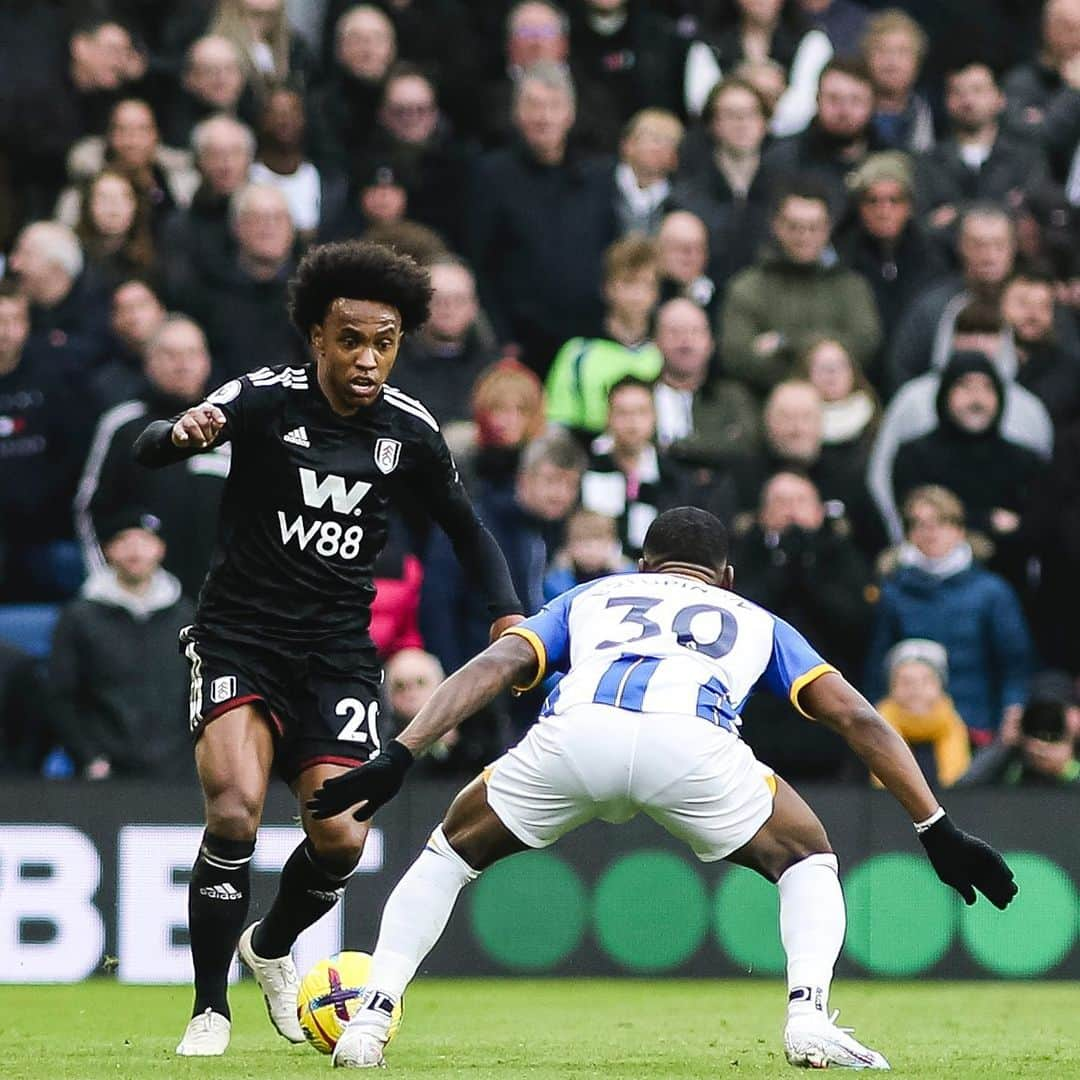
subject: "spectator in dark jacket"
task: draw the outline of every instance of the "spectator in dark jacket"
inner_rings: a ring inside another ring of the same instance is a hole
[[[768,234],[768,194],[761,166],[762,149],[767,132],[769,106],[756,88],[744,79],[730,77],[717,84],[706,101],[700,125],[687,136],[681,156],[679,176],[673,198],[680,207],[699,216],[709,230],[713,275],[724,281],[751,263]]]
[[[9,261],[10,268],[19,277],[21,289],[30,302],[31,326],[34,336],[47,337],[52,344],[67,347],[80,356],[84,367],[91,367],[105,359],[108,349],[108,296],[87,270],[82,247],[73,231],[56,222],[42,221],[27,225],[18,236]]]
[[[1080,63],[1080,7],[1075,0],[1048,0],[1043,9],[1042,49],[1036,58],[1013,69],[1004,80],[1003,87],[1008,103],[1005,120],[1010,131],[1016,135],[1046,144],[1047,136],[1061,116],[1074,113],[1080,106]]]
[[[981,200],[999,201],[1013,210],[1020,205],[1024,189],[1040,182],[1046,173],[1046,163],[1040,150],[1028,142],[1015,140],[1001,130],[1000,121],[1005,108],[1005,98],[990,67],[986,63],[974,62],[950,72],[946,81],[946,105],[952,131],[951,137],[938,144],[931,156],[933,167],[924,200],[932,211],[930,220],[937,229],[950,226],[965,203]]]
[[[10,280],[0,281],[0,598],[10,601],[64,598],[74,592],[82,578],[81,560],[71,541],[70,505],[92,422],[80,393],[84,385],[64,348],[30,335],[29,303]]]
[[[891,341],[905,311],[937,279],[946,275],[947,267],[938,245],[927,236],[914,215],[914,181],[908,159],[895,151],[871,155],[851,176],[851,190],[854,212],[838,230],[836,246],[841,259],[867,281],[873,293],[882,328],[884,342]],[[884,389],[884,372],[879,357],[873,357],[866,371],[877,388]]]
[[[647,106],[680,112],[682,86],[681,73],[685,47],[668,19],[637,0],[585,0],[571,10],[570,56],[575,82],[588,106],[590,127],[596,131],[598,146],[609,152],[615,151],[620,133],[632,114]]]
[[[62,741],[86,778],[100,780],[115,776],[154,778],[186,777],[191,772],[187,715],[188,667],[175,646],[179,630],[194,619],[194,604],[182,596],[179,581],[160,568],[165,546],[158,534],[159,524],[154,516],[133,509],[117,517],[103,531],[108,566],[89,577],[80,597],[65,609],[55,631],[49,669],[54,701],[54,719]]]
[[[306,351],[288,317],[286,286],[295,264],[293,254],[295,234],[286,197],[274,186],[250,184],[233,196],[230,214],[235,251],[230,257],[210,263],[179,297],[179,306],[194,317],[206,331],[214,364],[215,381],[225,381],[252,369],[254,357],[258,366],[305,362]]]
[[[101,532],[116,515],[134,506],[154,515],[161,522],[159,531],[166,546],[164,567],[179,579],[185,596],[195,599],[208,569],[215,542],[216,512],[231,460],[229,443],[189,460],[176,469],[148,470],[136,464],[132,452],[133,443],[149,421],[167,419],[204,399],[212,363],[200,328],[186,318],[174,316],[167,319],[148,345],[144,367],[146,387],[137,397],[114,406],[101,417],[90,448],[74,503],[76,525],[87,566],[96,571],[105,568],[105,558],[101,545]]]
[[[782,470],[769,479],[763,487],[755,523],[736,541],[731,561],[737,568],[740,593],[791,623],[843,670],[854,671],[861,665],[870,612],[865,596],[870,577],[868,565],[852,542],[843,524],[829,519],[817,488],[804,474]],[[752,699],[744,715],[744,736],[759,755],[785,774],[835,779],[850,758],[840,739],[816,725],[808,725],[783,702],[761,698],[758,705]]]
[[[255,138],[250,128],[227,115],[216,115],[195,126],[192,137],[197,166],[202,179],[189,207],[178,210],[166,220],[163,231],[160,272],[173,294],[182,291],[208,267],[224,260],[230,248],[229,209],[231,197],[247,182],[256,147]]]
[[[455,249],[465,241],[462,210],[467,194],[468,158],[461,142],[457,140],[441,110],[435,84],[417,67],[404,63],[393,67],[387,75],[376,117],[377,123],[371,139],[364,149],[365,154],[386,155],[395,161],[404,180],[408,196],[409,217],[440,233]]]
[[[900,446],[893,467],[894,500],[899,506],[913,490],[927,484],[942,486],[958,497],[964,505],[966,524],[994,541],[996,550],[993,566],[1015,582],[1022,581],[1023,554],[1016,545],[1033,482],[1044,466],[1036,453],[1003,437],[1000,430],[1005,388],[997,371],[987,356],[976,352],[955,353],[941,377],[936,400],[938,426],[934,431]]]
[[[778,142],[765,155],[763,166],[770,192],[789,182],[792,175],[810,175],[827,189],[830,212],[834,220],[841,220],[848,204],[847,177],[876,148],[871,127],[874,104],[874,92],[870,75],[861,63],[833,60],[826,65],[821,73],[817,98],[817,115],[804,132]]]
[[[1017,273],[1009,282],[1002,297],[1002,315],[1014,338],[1018,365],[1017,382],[1033,392],[1045,405],[1057,427],[1062,428],[1080,417],[1080,349],[1068,349],[1060,342],[1055,325],[1055,288],[1053,280],[1037,271],[1024,270]]]
[[[897,567],[883,579],[868,654],[864,689],[871,701],[881,699],[885,692],[885,655],[894,644],[908,638],[927,638],[945,646],[948,656],[951,695],[976,745],[988,745],[1004,718],[1016,719],[1026,700],[1032,664],[1032,642],[1018,598],[1006,581],[976,563],[964,530],[963,505],[952,493],[940,487],[928,486],[913,490],[903,507],[908,539],[897,551]]]
[[[95,414],[136,396],[145,388],[143,369],[146,347],[161,327],[166,316],[166,311],[155,291],[141,279],[132,278],[122,282],[113,290],[110,315],[111,343],[108,361],[90,376],[90,386]]]
[[[602,254],[615,235],[611,167],[576,159],[568,152],[567,137],[574,120],[574,88],[564,70],[554,64],[540,64],[529,69],[515,85],[514,120],[521,141],[483,157],[477,170],[473,192],[469,251],[477,275],[482,303],[502,344],[515,344],[523,360],[543,378],[559,346],[571,337],[598,333],[602,314],[600,287]]]
[[[482,372],[496,360],[493,344],[478,324],[479,310],[474,277],[466,262],[453,256],[444,256],[429,266],[433,293],[429,320],[419,331],[405,338],[393,376],[393,384],[409,395],[421,397],[442,425],[470,420],[472,415],[471,400],[474,385]]]
[[[397,37],[393,23],[384,11],[372,4],[357,4],[342,14],[333,25],[333,54],[325,83],[311,95],[313,157],[320,168],[350,170],[355,153],[367,144],[372,131],[385,77],[397,57]]]
[[[127,30],[112,18],[92,15],[80,18],[67,38],[67,46],[60,70],[50,64],[13,64],[5,73],[5,107],[0,118],[0,139],[10,151],[14,185],[23,197],[29,217],[48,216],[65,181],[66,156],[71,145],[86,134],[103,134],[113,96],[141,65]]]
[[[167,144],[176,147],[186,147],[190,144],[194,128],[203,121],[217,114],[226,114],[250,124],[254,119],[254,97],[248,89],[238,49],[230,39],[215,35],[204,35],[191,44],[186,53],[180,87],[171,95],[165,111],[164,131]]]

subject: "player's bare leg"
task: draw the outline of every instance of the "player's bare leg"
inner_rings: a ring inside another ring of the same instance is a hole
[[[729,861],[755,870],[778,885],[780,896],[780,934],[787,958],[788,1015],[784,1039],[787,1058],[790,1064],[818,1068],[834,1066],[862,1069],[889,1069],[885,1057],[857,1042],[847,1030],[836,1027],[828,1010],[828,997],[834,966],[843,942],[846,920],[843,897],[838,878],[838,865],[821,822],[801,797],[784,780],[777,778],[773,813],[750,842],[729,856]]]
[[[485,780],[479,776],[457,795],[440,826],[435,829],[422,852],[392,892],[384,909],[363,1005],[339,1040],[332,1059],[336,1068],[367,1068],[380,1066],[394,1005],[399,1001],[416,970],[441,936],[462,888],[496,861],[526,849],[488,806]]]
[[[306,838],[292,853],[281,873],[277,895],[267,915],[244,931],[239,940],[239,955],[252,972],[263,993],[270,1019],[277,1031],[291,1042],[304,1042],[304,1035],[297,1018],[296,1006],[299,978],[290,953],[297,936],[335,906],[360,858],[368,830],[368,822],[358,822],[347,814],[324,820],[315,820],[304,806],[314,791],[329,779],[347,770],[346,766],[318,764],[302,772],[292,786],[300,806]]]
[[[176,1051],[181,1056],[215,1056],[224,1052],[229,1042],[230,1015],[227,997],[228,972],[249,905],[249,865],[261,816],[273,760],[273,738],[262,708],[247,703],[216,718],[205,727],[195,747],[196,767],[204,795],[206,827],[189,886],[189,930],[195,978],[195,999],[192,1019]]]

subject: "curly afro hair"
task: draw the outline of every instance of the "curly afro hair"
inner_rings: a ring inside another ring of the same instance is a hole
[[[289,285],[289,310],[292,321],[306,340],[312,327],[323,322],[334,299],[345,298],[385,303],[400,312],[403,332],[409,332],[427,321],[432,291],[428,272],[411,258],[382,245],[357,240],[324,244],[311,248],[303,258]]]

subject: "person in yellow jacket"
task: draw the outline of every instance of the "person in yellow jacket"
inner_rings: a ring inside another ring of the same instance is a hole
[[[940,644],[927,639],[910,638],[898,643],[886,656],[889,685],[889,695],[876,706],[886,720],[908,743],[930,781],[945,787],[951,786],[967,769],[970,763],[970,747],[966,726],[946,690],[948,670],[946,649]]]

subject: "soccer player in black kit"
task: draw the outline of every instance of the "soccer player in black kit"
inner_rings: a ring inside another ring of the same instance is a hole
[[[205,796],[206,828],[189,887],[189,925],[195,976],[194,1013],[176,1053],[189,1057],[223,1054],[230,1037],[227,976],[234,949],[254,973],[277,1031],[292,1042],[304,1041],[295,1012],[298,978],[289,953],[298,934],[334,906],[359,859],[369,824],[348,816],[315,821],[304,804],[325,781],[368,760],[381,749],[377,725],[380,669],[368,631],[374,563],[386,540],[388,505],[404,494],[423,505],[448,534],[465,569],[490,604],[493,637],[522,618],[505,558],[471,506],[435,420],[421,403],[386,384],[404,334],[426,322],[431,294],[428,274],[410,259],[373,244],[350,242],[315,247],[303,260],[291,285],[290,315],[312,349],[313,365],[259,369],[227,383],[175,420],[151,423],[135,443],[136,457],[146,467],[164,467],[230,439],[233,459],[222,502],[215,555],[201,592],[195,624],[181,633],[181,644],[191,664],[191,721],[197,769]],[[289,783],[298,801],[306,838],[287,860],[274,904],[262,920],[243,930],[248,908],[249,867],[269,779],[274,769]]]

